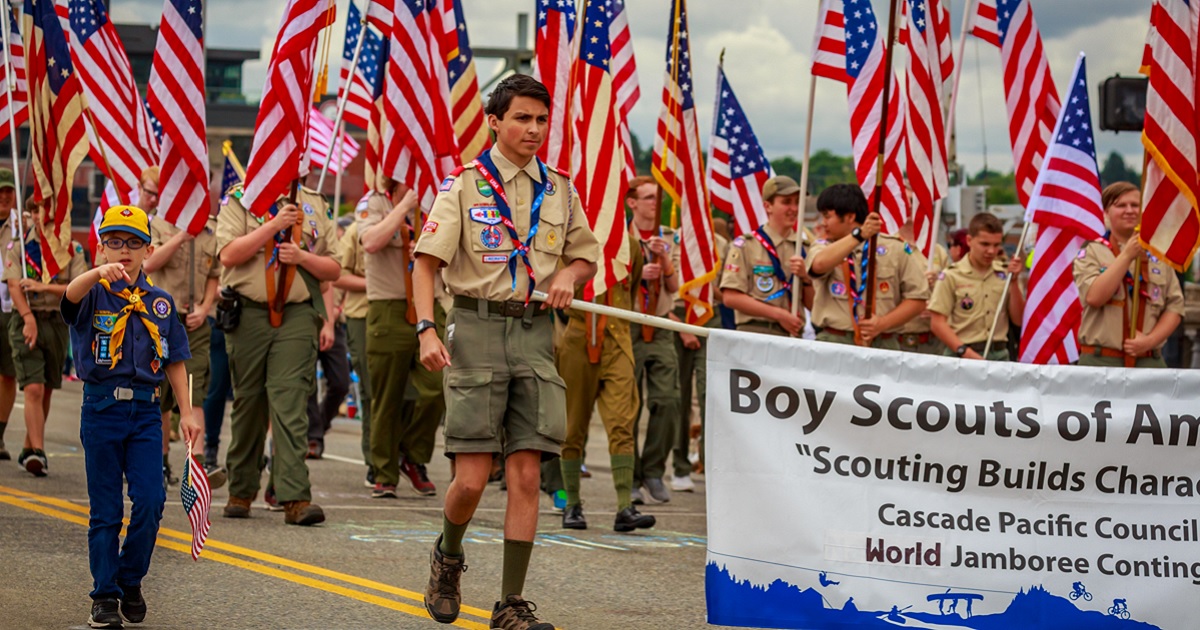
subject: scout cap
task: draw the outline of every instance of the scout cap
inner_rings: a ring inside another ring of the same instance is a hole
[[[102,235],[111,232],[124,231],[135,235],[150,243],[149,219],[145,211],[135,206],[121,205],[107,209],[97,234]]]
[[[767,180],[764,184],[762,190],[762,194],[764,201],[770,201],[777,196],[783,196],[795,194],[801,192],[800,186],[793,178],[783,175],[778,175]]]
[[[15,178],[14,173],[11,169],[5,168],[0,168],[0,191],[6,188],[15,189]]]

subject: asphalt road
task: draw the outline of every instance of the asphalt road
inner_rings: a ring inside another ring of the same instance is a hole
[[[228,494],[224,488],[214,493],[210,539],[198,563],[189,558],[190,532],[176,486],[171,488],[154,559],[143,589],[150,609],[144,628],[439,628],[424,612],[421,595],[428,573],[428,552],[441,526],[441,493],[449,483],[449,465],[439,449],[429,470],[440,496],[425,499],[410,492],[392,500],[371,499],[364,485],[357,422],[339,418],[327,439],[326,458],[309,463],[315,501],[326,510],[327,523],[310,529],[283,525],[283,514],[268,512],[259,499],[251,519],[233,521],[219,516]],[[525,591],[526,598],[538,604],[542,618],[566,629],[684,629],[706,627],[703,576],[706,541],[704,484],[701,476],[695,493],[674,493],[671,503],[645,506],[643,511],[658,517],[658,527],[631,535],[612,532],[615,503],[603,431],[597,418],[590,435],[587,463],[595,477],[583,480],[583,494],[591,529],[580,532],[564,530],[548,496],[543,497],[536,548]],[[87,498],[79,429],[80,384],[68,383],[55,397],[47,432],[50,476],[38,480],[7,461],[0,468],[0,628],[86,628],[91,584],[87,560]],[[488,487],[465,544],[469,568],[463,577],[464,609],[456,627],[487,629],[491,607],[499,595],[505,496],[496,483]],[[15,459],[24,435],[20,395],[5,439]],[[177,471],[182,461],[182,445],[173,444],[171,457]],[[221,453],[229,442],[227,423]]]

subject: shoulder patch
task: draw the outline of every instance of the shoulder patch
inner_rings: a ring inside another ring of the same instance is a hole
[[[733,240],[731,244],[732,246],[741,248],[745,242],[745,236],[739,236]]]
[[[452,175],[445,178],[439,187],[439,192],[449,192],[453,185],[456,180],[456,176]]]

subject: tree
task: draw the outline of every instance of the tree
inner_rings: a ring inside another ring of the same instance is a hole
[[[1128,167],[1122,156],[1113,150],[1104,161],[1103,167],[1100,172],[1100,177],[1102,186],[1106,186],[1113,183],[1121,181],[1130,182],[1136,184],[1141,181],[1141,175]]]
[[[990,170],[980,170],[970,182],[974,185],[987,185],[986,202],[989,205],[1005,205],[1018,203],[1018,198],[1015,186],[1015,174],[1011,172],[1007,174],[1003,174]]]

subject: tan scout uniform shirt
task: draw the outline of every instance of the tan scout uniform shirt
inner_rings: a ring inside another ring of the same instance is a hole
[[[210,218],[203,231],[190,242],[183,242],[178,249],[165,265],[150,276],[153,283],[171,295],[179,312],[185,314],[190,312],[192,305],[203,301],[205,294],[205,285],[208,278],[219,278],[221,271],[221,267],[217,259],[216,218]],[[182,230],[166,221],[156,217],[150,221],[151,235],[151,245],[159,248]],[[189,274],[187,269],[190,257],[192,258],[193,294],[189,295]],[[194,258],[191,250],[194,245]]]
[[[902,240],[895,237],[881,234],[877,239],[875,284],[877,289],[875,313],[876,317],[884,315],[892,310],[902,301],[908,299],[927,300],[931,292],[924,274],[924,260]],[[845,265],[840,264],[831,271],[821,276],[813,275],[815,293],[812,314],[814,326],[848,332],[853,330],[854,320],[851,314],[850,290],[844,272]],[[863,244],[858,244],[853,251],[851,264],[856,274],[861,277]],[[811,265],[817,253],[827,246],[828,242],[818,242],[810,251],[807,258],[811,275]],[[866,288],[861,287],[862,304],[859,311],[860,318],[865,316]]]
[[[896,330],[897,334],[918,334],[931,333],[931,322],[927,313],[922,313]],[[931,271],[939,274],[947,269],[950,264],[949,254],[946,248],[940,244],[934,244],[934,263]],[[912,247],[914,257],[918,257],[922,270],[928,269],[927,260],[918,248]]]
[[[939,275],[927,310],[946,316],[949,325],[965,344],[986,343],[998,309],[1000,309],[1000,318],[992,341],[1003,343],[1007,341],[1009,324],[1007,305],[1000,305],[1000,299],[1008,280],[1007,264],[995,259],[991,268],[981,272],[972,265],[969,257],[965,256]],[[1015,286],[1008,290],[1021,290]]]
[[[630,234],[636,238],[637,245],[640,247],[645,264],[660,262],[660,257],[669,256],[676,274],[680,271],[680,247],[678,243],[679,234],[667,226],[660,226],[661,236],[668,244],[669,248],[665,254],[657,253],[651,254],[648,239],[643,239],[640,230],[631,223],[629,227]],[[659,289],[659,294],[655,312],[649,314],[664,317],[672,311],[678,292],[667,291],[666,277],[660,276]],[[640,312],[645,312],[649,300],[648,293],[651,281],[644,281],[639,283],[634,291],[635,311]],[[660,236],[657,231],[651,236]]]
[[[298,201],[303,217],[302,224],[294,228],[302,230],[300,241],[302,249],[323,256],[335,256],[337,249],[336,226],[330,215],[329,208],[322,196],[304,187],[299,190]],[[233,288],[246,299],[262,303],[267,302],[266,267],[267,258],[262,248],[248,261],[235,267],[221,267],[221,284]],[[255,230],[267,220],[255,218],[242,204],[240,186],[233,189],[220,209],[217,228],[217,255],[232,241]],[[287,296],[286,303],[302,303],[310,300],[309,292],[298,271]],[[278,270],[272,269],[273,282],[278,275]]]
[[[502,224],[494,223],[489,211],[496,206],[495,193],[475,168],[466,168],[458,176],[447,178],[421,233],[416,249],[418,255],[432,255],[446,263],[442,276],[451,295],[498,301],[526,299],[530,278],[523,261],[517,256],[516,288],[506,260],[514,248],[507,230]],[[578,259],[596,262],[600,255],[599,243],[590,228],[579,198],[567,177],[548,168],[549,183],[540,212],[540,224],[529,253],[537,289],[545,290],[560,261],[568,262]],[[535,159],[521,169],[508,160],[494,147],[491,154],[499,173],[494,174],[505,188],[517,233],[522,242],[528,238],[534,184],[541,176]],[[501,236],[497,247],[490,247],[495,241],[495,228]]]
[[[16,223],[13,218],[17,215],[15,208],[10,211],[9,218],[0,223],[0,260],[6,259],[9,251],[16,248],[18,240]],[[0,282],[0,304],[4,313],[10,313],[12,308],[11,299],[8,287],[6,282]]]
[[[364,252],[366,261],[367,295],[368,301],[408,299],[403,272],[404,265],[401,234],[397,229],[386,246],[374,253]],[[360,235],[379,223],[393,211],[393,205],[386,195],[378,192],[372,192],[357,205],[356,212],[356,224]],[[408,223],[403,223],[401,229],[406,229]]]
[[[359,233],[357,223],[351,223],[346,229],[338,245],[339,261],[344,272],[357,276],[366,278],[366,265],[365,252],[358,237]],[[345,291],[345,299],[343,303],[343,314],[348,318],[366,318],[368,310],[368,300],[366,292],[352,291]]]
[[[75,278],[89,270],[84,249],[79,243],[72,241],[69,260],[48,284],[65,285]],[[6,282],[12,280],[21,280],[25,264],[21,257],[21,249],[13,238],[11,249],[5,249],[4,260],[4,270],[0,280]],[[62,296],[46,292],[26,292],[25,296],[31,309],[35,311],[58,311]],[[27,243],[34,242],[38,239],[37,232],[26,233]]]
[[[1116,257],[1106,243],[1099,241],[1092,241],[1085,244],[1074,263],[1074,278],[1083,303],[1083,313],[1079,336],[1081,345],[1097,346],[1117,350],[1122,350],[1125,330],[1124,324],[1128,315],[1125,307],[1128,285],[1122,283],[1107,304],[1097,309],[1088,306],[1085,298],[1094,280],[1110,266],[1116,263]],[[1145,291],[1139,307],[1145,310],[1142,332],[1149,333],[1165,311],[1184,315],[1184,296],[1176,274],[1171,268],[1152,254],[1147,253],[1148,268],[1144,272]],[[1134,270],[1131,264],[1130,273]]]
[[[789,310],[792,291],[787,291],[775,299],[767,300],[770,295],[784,289],[776,275],[772,262],[767,251],[752,234],[746,234],[733,240],[728,249],[728,254],[719,288],[736,290],[768,304]],[[767,224],[764,229],[774,245],[785,274],[790,276],[790,259],[795,253],[795,230],[790,230],[785,234],[780,234]],[[741,325],[755,322],[776,323],[772,320],[767,320],[735,311],[735,323]],[[805,315],[802,307],[798,312],[803,328]]]

